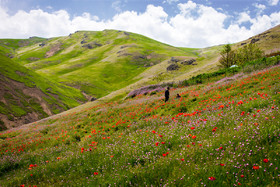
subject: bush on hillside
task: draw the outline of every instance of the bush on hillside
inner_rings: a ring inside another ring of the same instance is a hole
[[[229,44],[225,45],[223,50],[221,52],[221,57],[219,60],[220,63],[222,67],[227,68],[231,67],[233,65],[237,65],[241,66],[245,64],[247,62],[262,58],[263,56],[264,58],[264,52],[255,44],[251,44],[253,43],[246,45],[236,50],[232,50]]]

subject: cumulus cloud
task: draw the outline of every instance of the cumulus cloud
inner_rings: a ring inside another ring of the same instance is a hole
[[[272,6],[276,6],[278,4],[279,0],[268,0],[268,3]]]
[[[113,7],[116,11],[121,12],[122,11],[121,7],[121,3],[123,3],[119,0],[115,1],[112,3],[112,9]]]
[[[266,8],[266,6],[262,4],[256,4],[258,3],[254,4],[254,5],[258,10],[258,14],[261,14]]]
[[[171,4],[175,2],[178,2],[180,0],[166,0],[162,2],[165,3]]]
[[[67,11],[63,10],[52,12],[46,12],[40,9],[32,10],[28,12],[20,11],[13,15],[9,15],[5,9],[0,7],[0,38],[27,38],[31,36],[51,37],[67,35],[78,30],[89,30],[98,31],[106,29],[110,29],[123,30],[138,33],[162,42],[170,44],[174,46],[195,47],[205,47],[225,43],[232,43],[240,41],[266,30],[280,23],[280,11],[269,15],[264,15],[258,14],[255,18],[250,17],[249,12],[244,12],[240,13],[236,20],[231,20],[231,24],[226,27],[224,22],[232,17],[221,10],[217,10],[210,6],[202,5],[189,1],[183,4],[178,4],[178,13],[172,17],[168,15],[161,6],[148,5],[145,12],[141,13],[134,11],[130,11],[120,12],[112,18],[108,20],[101,20],[96,16],[86,13],[79,16],[71,17]],[[249,22],[251,26],[247,28],[241,25],[246,22]]]

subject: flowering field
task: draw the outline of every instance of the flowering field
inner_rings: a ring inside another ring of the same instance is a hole
[[[163,92],[152,95],[144,95],[122,101],[107,103],[102,104],[43,122],[0,133],[0,186],[137,186],[239,186],[280,186],[280,174],[279,170],[280,162],[280,116],[279,112],[280,96],[280,65],[271,68],[249,74],[240,73],[230,77],[221,76],[219,81],[187,87],[171,89],[171,99],[165,104],[163,100]],[[181,95],[181,99],[175,99],[177,92]]]

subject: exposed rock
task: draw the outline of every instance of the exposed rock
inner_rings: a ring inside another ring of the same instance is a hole
[[[251,44],[253,44],[260,40],[259,38],[254,38],[251,40]]]
[[[36,87],[31,88],[27,86],[23,83],[7,78],[0,74],[0,83],[1,85],[0,90],[0,94],[1,102],[8,106],[9,106],[11,101],[19,107],[24,107],[24,103],[35,103],[39,105],[43,111],[38,111],[26,105],[26,109],[28,109],[27,114],[19,117],[13,114],[5,115],[0,113],[0,120],[4,122],[6,127],[9,128],[31,122],[36,121],[48,115],[52,115],[51,106],[42,98],[49,98],[49,96],[44,93]],[[16,71],[17,75],[26,76],[23,72]],[[4,95],[9,95],[9,98],[5,98]],[[63,110],[58,109],[62,112]]]
[[[152,92],[159,92],[165,90],[165,86],[161,85],[150,85],[148,86],[142,87],[133,91],[132,91],[126,96],[128,97],[132,97],[132,98],[138,95],[145,95]]]
[[[87,43],[85,40],[82,40],[80,43],[82,44]]]
[[[241,43],[241,46],[246,45],[246,43]]]
[[[176,63],[180,61],[180,60],[174,57],[173,58],[172,56],[170,61]]]
[[[126,45],[123,45],[119,48],[122,49],[132,47],[137,47],[137,45],[135,44],[130,44]]]
[[[39,46],[42,47],[46,45],[45,43],[40,43]]]
[[[146,59],[146,56],[141,54],[133,56],[134,61],[135,60],[142,59]]]
[[[118,57],[125,56],[132,56],[134,54],[123,52],[125,51],[118,51],[117,53],[119,54]]]
[[[197,61],[194,59],[189,59],[191,60],[186,60],[182,62],[181,63],[181,64],[186,65],[191,65],[195,62]]]
[[[271,35],[270,37],[273,39],[278,38],[280,37],[279,35]]]
[[[124,32],[125,35],[129,36],[130,34],[128,32]]]
[[[100,47],[103,45],[101,44],[96,42],[92,42],[87,44],[86,44],[81,47],[84,47],[90,49],[97,48],[95,47]]]
[[[62,49],[60,48],[62,44],[60,43],[57,44],[51,47],[51,49],[47,52],[46,53],[45,57],[47,58],[51,57],[60,50]]]
[[[85,44],[87,45],[83,45],[82,47],[90,49],[93,49],[94,47],[94,45],[92,44]]]
[[[94,101],[98,99],[94,97],[93,96],[90,100],[90,101]]]
[[[171,64],[171,65],[167,67],[167,71],[173,71],[179,69],[179,66],[176,64]]]
[[[149,64],[145,64],[144,67],[150,67],[154,65],[154,63],[147,63]]]

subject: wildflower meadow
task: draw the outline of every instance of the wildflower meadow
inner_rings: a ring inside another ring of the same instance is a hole
[[[189,86],[175,86],[170,89],[171,96],[168,102],[164,103],[164,91],[151,94],[141,95],[123,100],[94,104],[90,107],[79,110],[41,122],[37,122],[11,130],[0,132],[0,186],[167,186],[280,186],[280,180],[280,116],[279,112],[280,96],[280,65],[248,73],[239,72],[234,75],[220,75],[218,80],[210,80],[206,83]],[[178,92],[182,98],[175,97]]]

